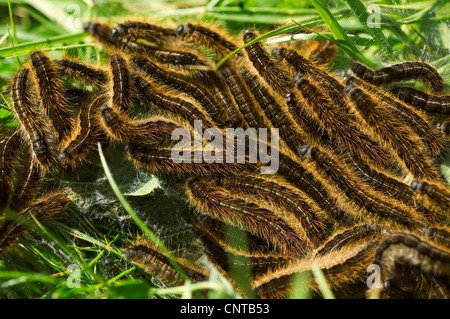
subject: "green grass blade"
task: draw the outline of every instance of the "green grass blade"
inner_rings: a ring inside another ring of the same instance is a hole
[[[16,43],[17,41],[16,30],[14,21],[13,16],[13,14],[11,6],[11,2],[12,1],[8,0],[8,7],[10,20],[12,32],[12,35],[13,43]]]
[[[34,41],[20,44],[0,49],[0,59],[29,53],[36,49],[40,49],[57,45],[57,44],[72,43],[80,41],[87,37],[86,33],[82,32],[83,33],[68,34],[60,36],[52,37],[42,40]]]
[[[352,41],[347,35],[336,19],[326,6],[321,0],[311,0],[312,3],[333,35],[335,39],[337,44],[350,56],[359,60],[365,64],[371,67],[375,67],[374,63],[368,59],[360,52],[358,50]]]
[[[368,23],[370,16],[364,4],[359,0],[345,0],[356,16],[364,27],[368,34],[370,34],[373,38],[388,55],[391,56],[393,52],[393,49],[384,35],[380,26],[375,25],[371,26]]]
[[[13,271],[0,271],[0,279],[3,280],[8,279],[1,283],[0,287],[3,288],[9,287],[15,285],[22,284],[26,282],[30,282],[37,281],[43,283],[56,284],[62,281],[49,275],[38,273],[33,273]]]
[[[322,271],[317,265],[313,265],[312,270],[313,275],[317,283],[322,294],[325,299],[335,299],[334,295],[330,288],[329,287],[325,277]]]

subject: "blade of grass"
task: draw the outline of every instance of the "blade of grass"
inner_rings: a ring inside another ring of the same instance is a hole
[[[39,273],[11,271],[0,271],[0,279],[10,279],[0,284],[0,288],[4,288],[19,284],[22,284],[26,282],[30,282],[37,281],[43,283],[57,284],[62,281],[58,279],[44,274]]]
[[[345,0],[356,16],[364,27],[368,34],[370,34],[373,38],[380,46],[384,52],[388,54],[388,57],[392,56],[393,50],[389,43],[384,35],[380,26],[372,26],[368,25],[368,23],[370,16],[365,5],[359,0]]]
[[[322,271],[317,265],[313,265],[312,268],[312,272],[315,279],[324,298],[327,299],[335,299],[334,295],[330,288],[329,287],[325,277]]]
[[[12,8],[11,6],[11,2],[12,1],[8,0],[8,7],[10,20],[12,31],[12,37],[13,43],[17,43],[16,30],[14,21],[13,16]]]
[[[62,44],[67,42],[71,43],[83,40],[87,37],[87,33],[81,32],[83,33],[69,34],[60,36],[52,37],[42,40],[34,41],[16,45],[0,49],[0,60],[8,56],[27,53],[37,49],[41,49],[46,47],[50,47],[58,44]]]
[[[334,43],[334,40],[331,33],[323,32],[319,33],[309,33],[295,34],[270,40],[265,43],[267,44],[273,44],[296,40],[332,40]],[[376,44],[374,39],[368,35],[364,34],[352,35],[350,33],[349,37],[356,45],[363,46],[371,46]]]
[[[352,41],[347,35],[347,34],[342,28],[334,16],[329,10],[324,3],[320,0],[310,0],[327,26],[337,42],[336,43],[350,56],[359,60],[370,67],[375,67],[374,63],[365,57],[356,47]]]

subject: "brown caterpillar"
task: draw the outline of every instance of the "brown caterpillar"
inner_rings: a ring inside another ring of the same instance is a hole
[[[3,210],[7,205],[10,193],[13,189],[13,185],[12,180],[15,169],[14,169],[17,162],[17,156],[22,147],[23,143],[20,132],[17,128],[7,135],[0,140],[0,217],[3,212]]]
[[[193,102],[192,103],[188,100],[177,96],[165,94],[163,88],[155,84],[151,81],[141,76],[136,76],[134,82],[135,85],[146,105],[150,104],[155,106],[160,111],[181,117],[193,125],[194,121],[197,120],[201,120],[204,127],[214,127],[212,121],[207,114]]]
[[[89,151],[93,150],[96,146],[97,141],[101,138],[103,133],[99,121],[99,111],[102,106],[107,104],[107,96],[101,93],[100,95],[88,97],[82,104],[78,119],[76,128],[68,138],[63,141],[59,158],[64,167],[74,167],[76,163],[84,158]]]
[[[86,85],[91,85],[97,90],[103,88],[109,81],[107,72],[103,70],[86,64],[81,62],[69,59],[59,59],[54,62],[57,71],[59,75],[63,75],[80,82]]]
[[[413,88],[407,87],[392,87],[392,93],[405,103],[429,113],[443,114],[450,115],[450,96],[440,96],[428,94],[422,91]]]
[[[267,53],[261,43],[257,42],[245,48],[249,59],[260,76],[274,91],[283,96],[293,88],[293,83],[282,70],[278,67]],[[252,29],[248,29],[244,32],[243,39],[245,44],[249,43],[257,38],[257,34]]]
[[[360,88],[354,87],[349,90],[349,95],[368,127],[372,131],[372,135],[378,139],[384,144],[386,148],[390,149],[398,160],[405,172],[409,173],[416,178],[426,178],[435,179],[439,177],[439,173],[434,165],[428,152],[421,140],[406,127],[396,118],[394,118],[388,110],[379,105],[377,100],[364,92]]]
[[[41,186],[43,182],[43,173],[41,167],[38,162],[37,162],[33,153],[27,156],[21,176],[14,190],[14,194],[11,200],[10,208],[18,212],[22,211],[35,197]]]
[[[365,298],[364,293],[360,293],[368,286],[366,282],[367,278],[366,269],[368,265],[372,263],[372,257],[377,245],[378,240],[372,240],[356,246],[346,247],[338,251],[334,251],[318,258],[301,260],[277,270],[263,275],[252,282],[252,286],[256,297],[266,299],[285,298],[290,294],[294,275],[306,272],[311,272],[313,267],[317,267],[321,269],[331,290],[335,293],[336,297],[344,299],[349,298]],[[318,284],[313,280],[308,281],[308,289],[313,293],[313,297],[319,297],[320,295]]]
[[[419,79],[425,82],[431,91],[438,93],[443,90],[443,79],[435,69],[428,64],[421,62],[405,62],[397,64],[375,71],[358,62],[353,62],[350,69],[360,78],[365,81],[375,85],[384,85],[399,81],[413,79]]]
[[[34,96],[33,88],[29,86],[29,76],[30,70],[27,68],[23,68],[18,71],[15,77],[12,90],[12,98],[15,112],[25,136],[30,143],[37,159],[43,167],[47,169],[56,163],[55,156],[56,147],[55,146],[55,137],[44,121],[42,114],[41,115],[33,102]]]
[[[412,108],[386,93],[381,92],[374,86],[355,77],[351,77],[345,82],[349,85],[355,85],[371,95],[377,100],[381,102],[380,106],[383,105],[391,112],[393,117],[397,118],[404,123],[403,124],[411,129],[423,142],[426,147],[432,155],[439,155],[444,148],[443,140],[435,128],[432,127],[431,122],[426,115],[417,110],[412,109]]]
[[[184,284],[185,281],[181,274],[175,269],[168,258],[154,243],[147,241],[141,241],[135,242],[126,249],[125,256],[129,259],[140,265],[142,267],[149,273],[154,275],[163,282],[175,286]],[[194,282],[199,282],[208,280],[209,274],[207,270],[178,258],[173,258],[175,262],[179,265],[181,269],[188,277],[188,278]]]
[[[291,218],[293,223],[300,223],[305,236],[311,243],[312,247],[316,248],[326,238],[326,233],[324,227],[324,219],[321,212],[319,213],[316,208],[311,206],[306,199],[302,197],[300,193],[272,179],[267,179],[251,176],[219,176],[217,180],[217,184],[232,193],[248,196],[252,198],[260,199],[272,204],[294,214],[295,218],[288,216],[285,218]]]
[[[255,204],[247,202],[239,198],[235,198],[225,193],[212,188],[209,184],[199,179],[193,178],[187,181],[187,194],[191,201],[197,206],[199,210],[223,221],[229,224],[234,225],[266,240],[272,242],[277,249],[281,252],[295,254],[304,254],[307,247],[305,243],[293,229],[284,221],[275,214],[267,209],[259,207]]]
[[[129,69],[127,61],[120,55],[116,54],[110,57],[110,67],[112,75],[112,104],[115,109],[122,111],[126,111],[132,106],[133,102],[133,96],[135,92],[131,75]]]
[[[104,130],[112,140],[118,140],[122,142],[132,142],[138,144],[155,144],[162,141],[170,141],[172,132],[180,126],[180,124],[164,119],[165,118],[152,117],[148,119],[141,119],[137,120],[128,118],[124,113],[115,110],[107,105],[100,106],[100,123],[104,129]]]
[[[60,192],[51,194],[37,200],[28,208],[19,214],[18,214],[16,219],[9,219],[5,220],[0,228],[0,253],[2,253],[22,234],[28,229],[28,223],[33,223],[31,216],[34,216],[40,223],[51,218],[56,214],[64,210],[70,202],[69,196],[66,193]]]
[[[236,45],[229,35],[228,35],[223,31],[211,25],[205,25],[195,24],[188,23],[177,27],[175,34],[180,37],[185,41],[192,43],[194,45],[198,45],[205,46],[213,50],[218,56],[220,58],[237,49],[238,46]]]
[[[236,70],[229,65],[224,64],[219,67],[218,71],[221,75],[228,87],[236,103],[246,122],[246,127],[257,128],[257,127],[268,128],[267,121],[260,110],[252,96],[247,86],[244,81]]]
[[[340,196],[344,196],[351,203],[360,209],[364,209],[370,215],[359,216],[364,220],[372,216],[377,219],[377,222],[386,223],[386,220],[393,222],[400,227],[404,227],[407,229],[416,229],[422,225],[422,221],[414,214],[412,210],[408,210],[380,193],[373,191],[369,188],[360,180],[352,174],[348,167],[334,159],[327,151],[306,145],[301,149],[300,154],[308,157],[313,161],[317,169],[330,184],[331,189],[336,189],[340,191]]]
[[[127,149],[127,153],[129,160],[139,167],[143,167],[151,172],[158,173],[168,173],[182,176],[188,174],[204,176],[214,173],[228,174],[233,173],[237,170],[242,170],[251,172],[257,169],[256,165],[245,163],[241,164],[237,163],[209,163],[200,158],[200,160],[196,160],[195,150],[192,150],[188,156],[175,153],[180,162],[174,161],[172,149],[155,149],[137,145],[129,144]],[[225,158],[225,153],[223,158]]]
[[[257,77],[257,76],[244,69],[240,69],[240,73],[256,100],[268,119],[272,123],[272,127],[278,128],[280,136],[286,143],[289,148],[295,153],[297,152],[299,148],[303,145],[305,137],[301,133],[301,129],[287,111],[282,108],[282,107],[264,86]]]
[[[421,198],[423,203],[430,209],[439,212],[448,219],[448,211],[450,208],[450,193],[447,191],[446,186],[425,181],[413,180],[411,183],[411,189]]]
[[[217,107],[219,104],[212,93],[207,89],[205,87],[184,78],[181,75],[174,72],[162,69],[148,59],[142,56],[138,56],[131,59],[131,62],[135,67],[143,72],[150,77],[154,78],[161,82],[178,90],[180,90],[190,95],[200,103],[204,109],[218,125],[220,127],[228,127],[227,115],[225,113],[224,109]]]
[[[39,94],[40,105],[50,120],[58,135],[59,142],[60,141],[71,132],[74,126],[74,123],[71,110],[69,108],[68,103],[64,95],[62,83],[57,76],[57,69],[53,64],[49,57],[42,52],[38,51],[35,51],[30,54],[30,64],[32,72],[37,80],[36,83],[36,90]]]
[[[373,262],[381,267],[383,279],[386,280],[395,275],[395,269],[398,263],[406,263],[407,265],[419,267],[422,272],[437,275],[448,279],[441,282],[449,284],[448,278],[450,278],[450,250],[427,242],[414,235],[405,233],[395,233],[381,240],[374,256]]]

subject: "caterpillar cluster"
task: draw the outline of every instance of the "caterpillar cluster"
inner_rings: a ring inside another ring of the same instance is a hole
[[[94,22],[85,24],[85,31],[110,54],[108,65],[98,67],[67,58],[52,60],[42,52],[32,52],[27,65],[18,71],[10,87],[13,110],[20,125],[0,140],[0,208],[18,212],[14,218],[5,219],[0,229],[0,252],[6,249],[27,227],[22,223],[32,214],[39,220],[49,219],[71,201],[64,191],[34,199],[45,175],[72,170],[90,158],[99,143],[125,145],[125,157],[137,167],[161,176],[176,175],[183,178],[186,198],[197,209],[189,221],[210,262],[243,293],[248,285],[257,298],[284,298],[290,295],[294,275],[319,265],[338,298],[363,297],[368,293],[366,268],[371,264],[380,265],[382,282],[381,297],[409,297],[445,298],[450,296],[449,191],[435,161],[445,148],[449,132],[446,118],[449,96],[442,95],[443,80],[434,68],[423,62],[405,62],[376,71],[356,62],[350,67],[354,75],[344,80],[335,77],[324,65],[333,58],[333,44],[322,42],[311,51],[290,46],[276,47],[270,52],[260,41],[250,45],[217,68],[215,64],[231,52],[257,38],[256,30],[244,30],[241,41],[218,26],[187,23],[172,29],[142,21],[128,21],[114,27]],[[278,154],[277,171],[261,175],[262,157],[253,162],[247,152],[239,162],[235,142],[214,144],[211,137],[224,136],[229,129],[278,129],[278,134],[269,133],[270,142],[255,141],[250,134],[243,139],[246,151],[254,147],[269,147]],[[182,284],[183,280],[164,253],[153,244],[141,239],[126,249],[126,256],[169,284]],[[182,146],[190,151],[182,162],[173,159],[176,129],[200,138]],[[194,281],[208,280],[208,270],[192,262],[179,259],[180,268]],[[433,95],[407,87],[391,87],[401,80],[421,80]],[[236,265],[246,265],[250,270],[243,283],[232,271]],[[19,178],[14,177],[20,155],[27,159]],[[197,151],[232,160],[211,162]],[[312,279],[307,285],[315,297],[320,295],[318,285]],[[151,116],[132,115],[135,107],[150,110]],[[82,85],[83,89],[68,86],[69,80]],[[202,55],[200,48],[210,50],[210,55]],[[201,132],[196,129],[196,121],[201,121]],[[405,281],[405,271],[412,277]]]

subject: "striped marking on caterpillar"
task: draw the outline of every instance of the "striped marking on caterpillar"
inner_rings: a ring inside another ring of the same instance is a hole
[[[450,95],[442,96],[435,95],[429,94],[425,92],[408,87],[392,87],[392,93],[398,97],[402,101],[414,107],[422,110],[428,113],[439,114],[443,114],[450,115]]]
[[[408,229],[415,229],[421,226],[422,222],[416,215],[413,210],[403,207],[381,193],[374,191],[368,187],[356,176],[352,172],[344,163],[340,163],[326,150],[306,145],[301,150],[300,155],[305,156],[314,163],[318,171],[327,182],[329,191],[334,193],[337,189],[339,193],[337,197],[344,197],[352,206],[357,207],[354,211],[358,213],[358,217],[371,223],[371,217],[375,218],[377,222],[388,224],[394,223],[400,227]],[[370,215],[364,214],[365,211]]]
[[[434,127],[432,127],[430,119],[426,115],[402,102],[394,97],[380,91],[374,86],[355,77],[352,77],[347,80],[347,84],[358,86],[371,95],[377,100],[381,102],[388,107],[394,117],[399,119],[422,139],[424,144],[432,155],[439,155],[444,148],[444,143],[442,138]]]
[[[350,150],[354,156],[357,156],[366,162],[370,162],[378,167],[382,168],[391,166],[390,156],[363,132],[358,129],[359,120],[354,116],[353,112],[349,107],[350,102],[345,93],[344,86],[336,79],[323,69],[308,60],[294,50],[285,48],[281,48],[272,50],[272,55],[278,59],[284,59],[296,72],[310,80],[314,87],[319,87],[326,99],[333,103],[334,113],[343,118],[351,124],[351,130],[356,132],[361,143],[356,143]],[[302,128],[313,136],[317,136],[320,131],[319,137],[314,140],[322,145],[326,145],[330,143],[330,138],[323,135],[323,126],[319,124],[317,119],[308,114],[307,108],[302,107],[306,102],[298,101],[292,93],[288,93],[287,100],[291,99],[290,112]],[[366,149],[366,153],[361,151],[361,147]],[[298,102],[294,103],[295,99]]]
[[[207,114],[193,102],[189,101],[189,100],[176,95],[175,92],[170,92],[170,88],[162,87],[154,83],[150,80],[140,76],[136,76],[134,80],[134,84],[146,105],[147,106],[150,104],[157,108],[161,112],[166,114],[169,113],[173,116],[179,116],[193,125],[195,120],[201,120],[203,126],[209,128],[215,126]]]
[[[103,70],[87,64],[77,61],[69,59],[62,59],[54,61],[57,73],[64,76],[82,83],[85,85],[89,85],[93,86],[97,90],[103,88],[107,84],[109,80],[107,72]]]
[[[257,105],[252,95],[244,81],[236,70],[231,66],[227,64],[222,64],[218,70],[228,87],[238,107],[246,122],[247,127],[256,128],[258,127],[263,128],[269,128],[267,121],[263,115],[263,113]]]
[[[334,77],[322,68],[309,61],[295,50],[286,48],[273,49],[272,56],[278,59],[284,59],[296,73],[312,81],[314,85],[319,87],[324,93],[335,105],[343,113],[349,113],[348,100],[344,90],[344,86]]]
[[[8,219],[4,221],[0,229],[0,253],[2,253],[8,249],[15,240],[27,230],[29,224],[33,224],[32,215],[40,222],[46,221],[52,218],[56,214],[64,210],[70,202],[69,196],[65,193],[54,193],[41,198],[37,200],[28,208],[22,212],[14,219]]]
[[[126,111],[133,105],[133,99],[135,92],[128,64],[124,57],[120,55],[116,54],[110,57],[110,66],[112,77],[112,104],[117,110]]]
[[[306,108],[303,100],[299,100],[293,92],[288,92],[286,96],[285,102],[288,108],[288,111],[294,120],[314,143],[315,144],[330,146],[337,149],[336,145],[331,139],[325,129],[318,120],[317,118],[308,113]],[[297,153],[302,144],[295,152]]]
[[[290,253],[303,255],[306,251],[307,246],[297,233],[279,217],[268,209],[262,208],[257,205],[232,196],[224,192],[219,191],[208,183],[197,178],[192,178],[187,181],[187,187],[186,191],[190,200],[201,212],[206,213],[224,222],[245,230],[270,242],[282,253]]]
[[[155,42],[159,44],[162,44],[175,35],[175,30],[168,28],[163,27],[153,24],[145,22],[139,21],[127,21],[120,24],[111,29],[110,34],[111,39],[115,40],[119,38],[127,37],[131,37],[133,40],[141,38],[151,42]]]
[[[185,78],[180,74],[166,70],[158,66],[143,56],[138,56],[131,59],[131,63],[139,70],[143,72],[148,76],[176,89],[184,92],[190,95],[201,104],[203,108],[219,127],[227,127],[228,123],[227,116],[223,108],[218,107],[219,103],[211,92],[204,86]]]
[[[237,49],[238,47],[234,42],[234,41],[225,31],[220,29],[215,26],[203,24],[204,25],[197,24],[193,24],[190,23],[178,26],[175,32],[176,35],[185,41],[189,42],[194,45],[199,46],[204,46],[213,50],[220,59],[225,56],[229,53]]]
[[[372,224],[363,224],[361,225],[357,225],[352,227],[341,231],[337,233],[328,239],[322,246],[318,248],[314,255],[314,258],[319,258],[325,255],[353,246],[362,244],[367,241],[375,239],[375,237],[380,235],[383,230],[379,226]]]
[[[174,66],[188,69],[197,66],[208,66],[208,63],[197,55],[192,52],[189,52],[185,50],[166,49],[147,47],[146,45],[145,49],[145,53],[161,64],[169,64]]]
[[[120,50],[128,54],[141,54],[151,57],[160,63],[183,67],[198,66],[204,66],[208,64],[192,52],[185,49],[181,50],[176,49],[162,48],[163,45],[167,44],[167,39],[175,35],[173,30],[161,28],[148,24],[143,29],[127,28],[124,23],[113,28],[106,25],[94,24],[88,25],[89,23],[85,27],[87,32],[94,36],[98,41],[107,46],[110,51],[115,51]],[[142,25],[146,23],[131,22],[130,27],[133,23]],[[109,32],[109,36],[105,34]]]
[[[181,274],[174,268],[169,259],[154,243],[140,240],[131,244],[130,246],[126,248],[125,257],[140,265],[146,272],[155,276],[160,280],[173,286],[182,285],[185,281]],[[192,282],[199,282],[208,280],[209,274],[207,270],[184,260],[176,257],[172,259],[179,265],[181,269],[189,278]]]
[[[29,154],[24,163],[24,168],[21,174],[21,176],[14,190],[14,194],[11,200],[10,208],[18,212],[22,211],[35,197],[37,193],[40,189],[43,182],[43,172],[40,165],[36,161],[34,153]]]
[[[257,76],[246,70],[242,69],[240,73],[254,97],[270,122],[272,123],[272,127],[278,128],[280,136],[286,143],[289,148],[295,153],[297,152],[299,148],[303,145],[305,136],[301,132],[302,130],[289,113],[283,108],[263,85],[259,80]]]
[[[448,228],[440,227],[429,227],[424,230],[423,235],[427,238],[434,242],[438,245],[446,247],[448,249],[450,249],[450,231]]]
[[[397,118],[393,117],[389,109],[383,107],[376,99],[359,88],[350,86],[349,95],[357,111],[367,125],[373,136],[379,140],[387,149],[391,150],[392,154],[397,160],[405,172],[410,174],[416,178],[429,178],[433,179],[439,177],[439,172],[432,162],[430,154],[418,137]]]
[[[0,140],[0,217],[3,210],[7,205],[8,200],[13,186],[12,179],[17,161],[17,156],[23,145],[23,141],[19,130],[15,129],[7,135]]]
[[[322,128],[324,128],[332,139],[336,139],[338,144],[343,148],[348,150],[353,154],[359,158],[365,159],[370,158],[371,162],[382,163],[386,163],[388,157],[380,147],[372,142],[369,137],[355,126],[350,116],[346,113],[340,112],[333,103],[319,88],[315,86],[307,79],[301,76],[296,76],[294,79],[296,87],[302,95],[305,101],[303,105],[305,108],[304,112],[310,114],[310,117],[315,117],[320,123]]]
[[[250,276],[253,278],[270,271],[274,270],[291,262],[292,257],[283,256],[278,253],[266,252],[268,253],[254,252],[248,253],[244,250],[231,247],[220,239],[218,239],[216,233],[204,227],[196,221],[194,221],[195,232],[201,240],[205,253],[208,258],[224,275],[228,277],[234,275],[231,273],[233,265],[250,267]],[[232,231],[227,232],[227,238],[232,235]],[[248,239],[252,235],[245,231]],[[232,227],[234,226],[228,225],[226,227]]]
[[[372,263],[372,257],[378,241],[376,240],[371,240],[360,245],[348,247],[323,256],[319,258],[307,259],[293,263],[291,265],[263,275],[252,282],[252,286],[256,297],[264,299],[286,298],[291,291],[294,275],[305,272],[311,272],[313,267],[317,267],[321,269],[325,277],[330,288],[333,292],[336,298],[365,298],[364,292],[367,288],[367,276],[366,269],[368,265]],[[320,288],[315,281],[311,279],[308,283],[309,290],[313,293],[313,297],[320,297]]]
[[[429,88],[433,92],[437,93],[443,91],[443,79],[435,69],[427,63],[419,62],[406,62],[392,65],[375,71],[358,62],[352,62],[351,69],[355,75],[365,81],[375,85],[384,85],[403,80],[418,79],[422,80]]]
[[[323,212],[319,212],[317,208],[312,206],[302,195],[301,192],[297,191],[272,179],[270,180],[252,176],[247,176],[238,175],[234,176],[220,176],[217,180],[217,185],[222,187],[228,191],[239,196],[247,196],[250,198],[255,198],[270,203],[276,207],[280,207],[288,213],[285,218],[292,221],[288,224],[301,224],[300,231],[303,235],[310,243],[312,247],[316,248],[320,245],[327,235],[325,229]]]
[[[200,58],[195,53],[185,50],[163,48],[175,37],[175,30],[160,27],[150,23],[134,21],[128,21],[111,29],[110,34],[111,40],[115,42],[118,49],[121,49],[128,53],[143,54],[148,55],[160,63],[184,67],[196,65],[207,65],[206,61]]]
[[[122,112],[116,110],[106,105],[100,106],[100,123],[105,131],[112,140],[118,140],[122,142],[130,142],[138,144],[156,144],[167,141],[170,143],[172,132],[176,129],[180,127],[180,124],[160,117],[152,117],[145,119],[133,119],[129,118]]]
[[[202,236],[210,237],[211,241],[217,242],[220,246],[230,250],[242,251],[246,251],[250,254],[269,254],[277,250],[273,244],[260,237],[256,236],[249,232],[240,229],[232,225],[226,224],[222,221],[207,214],[199,213],[192,222],[195,228],[201,231],[198,233]],[[236,234],[242,234],[244,231],[245,236],[233,236]],[[231,243],[230,244],[230,236],[231,237]]]
[[[99,140],[103,133],[99,122],[99,111],[102,106],[107,104],[107,96],[103,94],[94,96],[90,96],[82,103],[76,127],[72,133],[62,144],[59,159],[63,166],[67,168],[74,167],[76,163],[84,158],[87,153],[96,147],[96,142]]]
[[[84,31],[88,33],[92,37],[103,45],[107,51],[114,52],[118,49],[127,53],[139,53],[141,54],[145,52],[144,46],[136,43],[127,39],[118,38],[112,39],[111,34],[112,27],[106,24],[99,23],[93,22],[87,22],[84,26]]]
[[[43,117],[32,101],[34,101],[34,89],[29,85],[30,75],[30,70],[27,68],[23,68],[19,70],[14,79],[12,87],[12,97],[15,113],[21,125],[21,128],[26,138],[30,142],[37,159],[44,168],[47,169],[55,163],[55,159],[54,154],[56,150],[54,143],[54,137],[51,131],[43,120]]]
[[[326,212],[330,219],[339,224],[345,225],[349,226],[353,224],[353,218],[347,212],[340,208],[335,199],[330,194],[323,183],[315,177],[314,173],[310,172],[297,161],[282,153],[279,154],[279,168],[278,173],[293,185],[302,191],[312,200],[325,212]]]
[[[446,186],[425,181],[413,180],[411,183],[411,188],[416,194],[423,204],[428,208],[434,211],[441,213],[445,218],[449,219],[448,215],[448,211],[450,208],[450,192],[448,191]]]
[[[383,280],[386,280],[395,275],[395,267],[398,262],[402,262],[412,266],[420,267],[421,271],[450,279],[450,251],[443,247],[432,244],[414,235],[405,233],[394,233],[382,240],[379,245],[374,256],[373,263],[379,265],[381,268]]]
[[[35,51],[30,54],[30,64],[33,75],[37,79],[36,84],[36,90],[39,94],[38,95],[41,107],[50,120],[58,135],[58,140],[60,141],[71,132],[74,126],[74,121],[72,117],[72,113],[69,108],[68,103],[64,95],[62,83],[57,76],[57,70],[48,56],[39,51]]]
[[[283,96],[293,88],[293,84],[285,72],[276,65],[269,54],[265,50],[261,43],[257,42],[245,48],[248,58],[257,72],[261,77],[274,91]],[[254,30],[248,29],[244,32],[243,39],[244,43],[246,44],[256,39],[257,35]]]
[[[127,153],[128,159],[138,167],[141,167],[153,173],[172,174],[183,176],[189,174],[204,176],[214,173],[229,174],[234,173],[237,171],[245,171],[252,172],[256,171],[257,166],[252,164],[246,163],[238,164],[240,163],[208,163],[203,160],[200,162],[195,162],[196,160],[194,150],[191,150],[189,158],[183,158],[184,162],[176,163],[172,157],[172,148],[157,149],[131,144],[128,145]],[[226,158],[225,152],[222,158]],[[182,155],[176,154],[178,156]]]
[[[375,190],[395,199],[414,209],[428,220],[435,222],[439,222],[442,218],[434,212],[426,207],[419,201],[418,202],[415,195],[409,186],[398,179],[385,172],[380,171],[361,161],[353,157],[349,156],[348,158],[345,158],[347,164],[357,173],[359,178],[363,179],[367,184]]]
[[[245,123],[244,117],[240,111],[238,105],[235,103],[231,93],[227,85],[223,79],[216,71],[208,70],[204,70],[200,71],[197,71],[197,75],[200,76],[204,84],[214,93],[216,98],[224,109],[225,113],[229,119],[230,127],[243,127]]]

